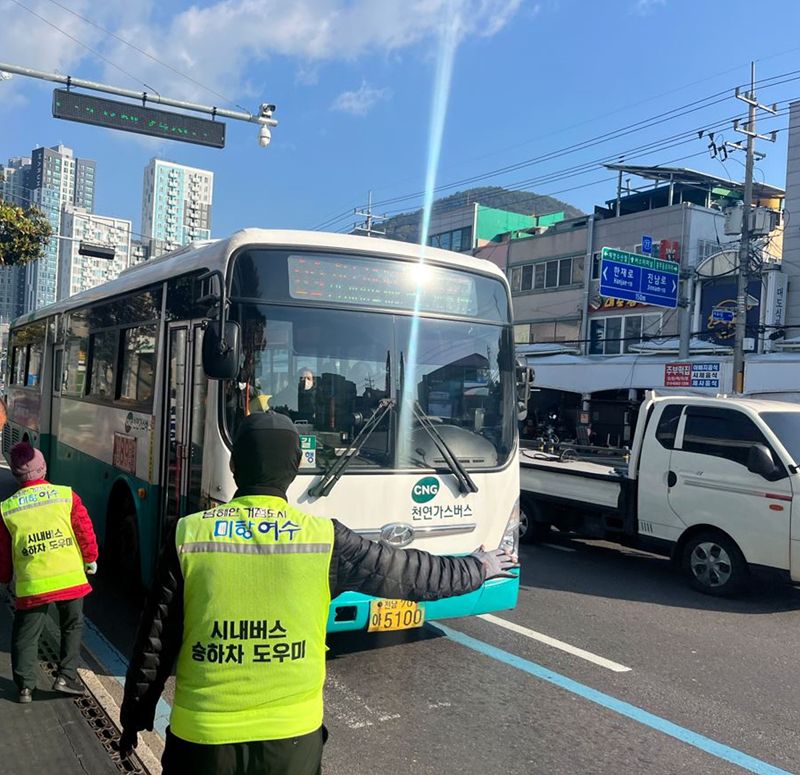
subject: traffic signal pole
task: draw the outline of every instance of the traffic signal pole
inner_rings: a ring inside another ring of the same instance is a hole
[[[263,126],[275,127],[279,123],[271,116],[276,106],[266,103],[262,104],[260,110],[256,113],[237,111],[175,99],[144,91],[137,91],[55,73],[50,73],[16,65],[0,62],[0,73],[4,72],[62,84],[70,88],[75,87],[134,99],[142,103],[154,103],[199,113],[259,124]]]

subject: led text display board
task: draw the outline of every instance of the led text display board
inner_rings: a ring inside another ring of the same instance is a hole
[[[223,148],[225,144],[225,123],[159,110],[62,89],[55,89],[53,93],[53,105],[52,112],[54,117],[113,129],[218,148]]]

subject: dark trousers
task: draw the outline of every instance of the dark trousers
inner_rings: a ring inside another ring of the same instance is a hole
[[[34,689],[36,685],[36,671],[39,660],[38,651],[39,639],[44,628],[49,606],[43,605],[28,609],[16,610],[13,621],[11,650],[13,678],[19,689],[25,688]],[[55,602],[60,626],[60,648],[59,671],[65,678],[76,680],[81,641],[83,620],[83,598]]]
[[[323,728],[300,737],[269,741],[261,741],[216,745],[208,745],[191,743],[175,736],[168,727],[162,762],[162,775],[184,775],[188,773],[195,775],[321,775],[321,763],[323,747]]]

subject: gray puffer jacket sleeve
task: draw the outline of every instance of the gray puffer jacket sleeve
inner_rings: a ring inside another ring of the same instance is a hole
[[[465,594],[479,588],[485,579],[485,572],[480,561],[474,557],[437,556],[421,550],[394,548],[383,542],[376,542],[363,538],[334,519],[334,544],[330,575],[331,595],[335,597],[345,591],[356,591],[378,597],[401,599],[416,601],[430,601]]]

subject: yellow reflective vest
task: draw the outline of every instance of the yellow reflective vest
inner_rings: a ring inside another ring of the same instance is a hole
[[[245,496],[213,509],[182,518],[176,526],[176,547],[184,583],[184,612],[183,637],[177,665],[176,688],[170,724],[172,733],[186,741],[203,744],[219,744],[289,738],[309,733],[322,726],[326,625],[330,600],[329,573],[333,542],[332,520],[307,515],[289,506],[283,498],[269,496]]]
[[[15,578],[15,595],[19,598],[45,594],[87,584],[82,555],[72,528],[71,517],[73,499],[70,487],[46,484],[24,487],[0,504],[0,514],[10,534]]]

